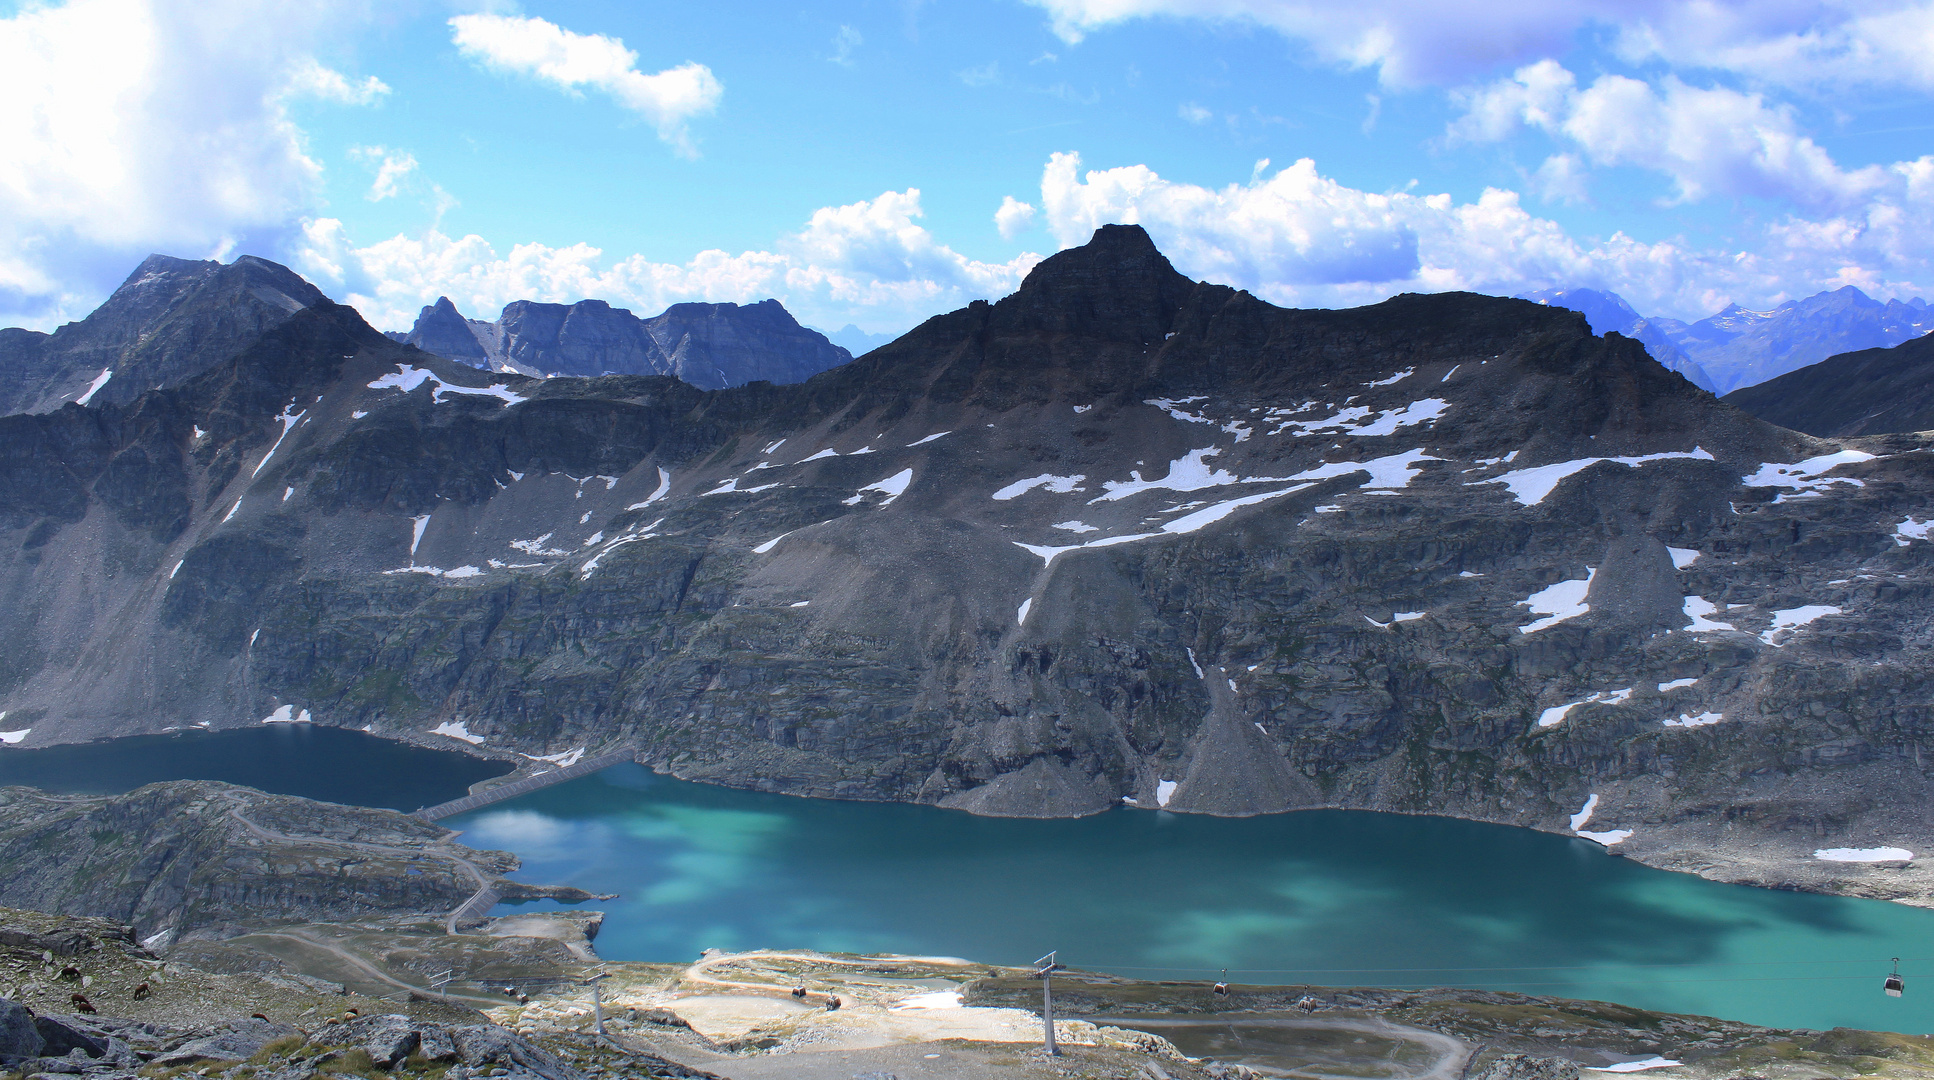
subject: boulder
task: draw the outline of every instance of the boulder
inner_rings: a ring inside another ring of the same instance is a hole
[[[105,1037],[97,1035],[92,1026],[75,1017],[53,1014],[43,1014],[36,1017],[35,1026],[43,1042],[42,1056],[56,1057],[70,1054],[73,1050],[79,1050],[89,1057],[99,1057],[109,1052]]]
[[[519,1073],[534,1074],[547,1080],[584,1080],[583,1074],[563,1063],[546,1051],[530,1043],[504,1028],[493,1025],[481,1024],[450,1028],[460,1061],[467,1066],[495,1065],[509,1069],[513,1075]]]
[[[422,1028],[435,1025],[418,1025],[405,1015],[390,1014],[360,1018],[342,1026],[329,1036],[331,1042],[355,1046],[365,1051],[376,1066],[385,1069],[392,1069],[416,1051],[422,1041]]]
[[[426,1059],[433,1062],[448,1062],[457,1060],[458,1054],[455,1042],[448,1030],[439,1025],[425,1024],[420,1028],[418,1052]]]
[[[44,1040],[37,1028],[34,1014],[25,1007],[6,999],[0,999],[0,1064],[13,1064],[23,1059],[38,1057],[43,1050]]]
[[[244,1061],[254,1056],[270,1043],[282,1038],[299,1035],[298,1030],[291,1026],[257,1019],[235,1022],[226,1030],[204,1037],[190,1040],[174,1050],[155,1059],[155,1063],[164,1066],[181,1065],[203,1060]]]

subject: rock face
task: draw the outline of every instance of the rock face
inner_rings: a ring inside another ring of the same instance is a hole
[[[1767,312],[1749,311],[1735,304],[1692,325],[1665,318],[1650,321],[1711,375],[1717,393],[1726,394],[1738,388],[1752,386],[1841,353],[1894,345],[1934,330],[1934,316],[1923,299],[1876,301],[1852,285],[1789,302]]]
[[[1897,346],[1843,354],[1728,395],[1726,401],[1770,422],[1818,436],[1851,436],[1934,430],[1934,336],[1923,336]]]
[[[1176,273],[1136,227],[1112,227],[1039,265],[1015,295],[937,317],[869,356],[796,385],[705,391],[668,377],[530,380],[463,367],[392,342],[337,306],[317,304],[190,382],[122,404],[0,419],[0,711],[21,748],[203,721],[220,728],[293,713],[395,736],[546,754],[631,745],[653,766],[687,778],[809,795],[919,801],[1007,814],[1084,814],[1120,803],[1229,815],[1324,806],[1440,813],[1620,839],[1633,854],[1729,874],[1722,854],[1749,837],[1788,860],[1747,876],[1907,892],[1855,864],[1810,861],[1813,849],[1929,846],[1929,630],[1934,479],[1919,437],[1824,441],[1767,424],[1697,389],[1618,333],[1597,337],[1575,312],[1471,294],[1405,296],[1355,311],[1289,311]]]
[[[91,404],[128,403],[150,389],[175,386],[234,355],[298,312],[325,299],[318,290],[285,267],[247,255],[227,265],[152,255],[87,319],[61,327],[51,335],[18,329],[0,330],[0,413],[46,412],[85,396]]]
[[[477,367],[533,375],[603,376],[612,374],[671,375],[700,388],[719,389],[761,380],[779,384],[795,383],[852,360],[850,354],[815,331],[800,326],[776,299],[750,305],[689,303],[676,305],[648,321],[596,299],[569,305],[521,301],[509,303],[496,323],[465,319],[446,297],[435,304],[425,308],[405,340],[425,351]]]
[[[1543,304],[1570,309],[1584,315],[1596,333],[1616,332],[1641,342],[1652,357],[1670,370],[1678,372],[1695,385],[1710,392],[1716,390],[1711,378],[1677,343],[1652,321],[1641,316],[1622,298],[1616,294],[1585,288],[1547,289],[1524,294],[1523,298]]]
[[[547,894],[569,899],[588,899],[581,890],[538,889],[501,879],[519,863],[508,853],[472,850],[448,842],[448,830],[396,812],[330,805],[209,781],[154,784],[120,797],[50,797],[25,788],[0,788],[0,887],[0,905],[104,918],[133,925],[134,932],[159,944],[213,934],[265,917],[326,919],[402,911],[439,914],[455,908],[485,883],[497,886],[503,895]],[[75,933],[76,947],[96,947],[86,934]],[[36,939],[26,945],[51,950],[60,943]],[[95,928],[93,939],[112,938]]]

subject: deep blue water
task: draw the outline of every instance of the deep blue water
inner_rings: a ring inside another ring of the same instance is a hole
[[[129,791],[149,783],[179,779],[218,780],[268,791],[339,803],[410,811],[463,796],[472,783],[511,771],[510,765],[379,738],[359,731],[290,722],[223,731],[189,731],[35,749],[0,748],[0,785],[25,785],[65,794],[111,794]]]
[[[684,783],[623,765],[449,821],[470,845],[513,850],[525,860],[519,878],[618,893],[596,947],[608,959],[687,960],[706,948],[784,947],[951,955],[1000,964],[1024,964],[1052,949],[1073,966],[1153,978],[1209,978],[1226,965],[1234,982],[1478,987],[1605,1000],[1782,1026],[1934,1032],[1934,914],[1892,903],[1730,886],[1639,865],[1577,839],[1452,819],[1326,810],[1232,820],[1126,809],[1078,820],[998,820],[927,807],[798,799]],[[1880,988],[1893,955],[1907,956],[1908,995],[1886,998]]]

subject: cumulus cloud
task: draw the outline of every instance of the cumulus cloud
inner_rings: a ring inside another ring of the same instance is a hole
[[[1264,161],[1249,182],[1215,189],[1168,180],[1142,164],[1081,173],[1078,154],[1053,154],[1043,173],[1042,204],[1047,226],[1062,248],[1085,242],[1097,226],[1113,222],[1142,224],[1179,269],[1195,277],[1237,285],[1281,305],[1336,306],[1373,302],[1398,292],[1460,289],[1507,294],[1534,288],[1583,285],[1617,291],[1646,313],[1699,318],[1732,301],[1768,303],[1852,283],[1884,295],[1917,291],[1934,282],[1934,229],[1928,218],[1871,207],[1867,212],[1814,219],[1791,217],[1768,230],[1763,245],[1751,250],[1701,249],[1673,240],[1646,243],[1619,232],[1602,240],[1581,239],[1525,209],[1516,192],[1488,188],[1476,201],[1459,204],[1446,194],[1377,193],[1354,189],[1321,175],[1309,158],[1269,175]],[[1916,163],[1906,183],[1934,195],[1934,163]]]
[[[388,90],[379,80],[346,76],[317,63],[311,51],[358,22],[363,12],[358,4],[321,2],[279,9],[275,19],[263,18],[259,6],[226,0],[184,4],[153,0],[72,0],[60,6],[28,4],[0,23],[0,146],[0,320],[41,327],[80,316],[150,250],[207,256],[244,247],[271,251],[314,196],[320,167],[306,155],[288,110],[301,100],[368,104]]]
[[[1038,209],[1032,204],[1014,199],[1012,196],[1005,196],[994,217],[997,228],[1003,238],[1010,240],[1033,225]]]
[[[922,216],[919,190],[911,189],[815,212],[802,230],[782,238],[773,251],[704,251],[683,263],[659,263],[639,254],[609,261],[596,246],[519,244],[503,255],[480,236],[449,237],[434,230],[417,237],[401,236],[357,248],[340,220],[325,218],[306,221],[304,242],[294,261],[298,269],[357,308],[377,327],[400,328],[410,325],[420,307],[446,294],[468,315],[492,318],[507,302],[527,298],[561,303],[596,297],[649,315],[679,301],[750,302],[776,296],[802,321],[833,325],[850,322],[879,329],[903,329],[937,312],[1010,292],[1040,258],[1030,252],[1005,263],[985,263],[967,258],[938,241],[915,220]]]
[[[1671,176],[1680,200],[1693,201],[1713,194],[1778,200],[1816,211],[1848,210],[1884,193],[1905,190],[1900,166],[1842,169],[1821,146],[1800,131],[1792,109],[1768,103],[1763,95],[1719,87],[1694,87],[1668,74],[1656,85],[1610,73],[1581,88],[1572,73],[1553,60],[1545,60],[1522,68],[1511,76],[1460,96],[1466,112],[1449,128],[1452,137],[1473,140],[1500,140],[1523,128],[1535,128],[1570,142],[1598,166],[1634,166]]]
[[[661,138],[685,156],[695,155],[688,129],[690,120],[715,111],[724,89],[707,66],[690,62],[649,75],[636,69],[637,54],[617,38],[599,34],[579,34],[537,17],[473,14],[450,18],[454,42],[461,52],[496,70],[530,76],[572,92],[588,86],[608,94],[623,107],[652,122]]]

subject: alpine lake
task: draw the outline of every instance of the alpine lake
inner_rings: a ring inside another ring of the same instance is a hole
[[[471,847],[509,849],[524,861],[518,878],[617,894],[595,946],[607,960],[679,961],[712,949],[787,948],[954,956],[1020,966],[1053,949],[1070,966],[1156,980],[1227,978],[1231,983],[1483,988],[1595,1000],[1786,1027],[1934,1032],[1934,912],[1893,903],[1726,885],[1639,865],[1583,840],[1440,817],[1320,810],[1233,820],[1130,808],[1073,820],[996,819],[922,806],[805,799],[692,784],[623,764],[445,821]],[[0,749],[0,782],[71,793],[112,793],[164,779],[216,779],[316,799],[405,810],[455,797],[507,766],[342,730],[298,724],[209,733],[189,732],[35,750]],[[1881,993],[1891,956],[1903,957],[1904,998]],[[554,906],[541,902],[497,909],[500,914]]]

